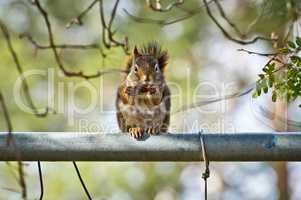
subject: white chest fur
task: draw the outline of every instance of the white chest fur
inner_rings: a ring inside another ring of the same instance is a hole
[[[125,104],[121,101],[118,102],[120,110],[120,111],[124,117],[128,125],[138,125],[143,126],[153,124],[160,125],[164,119],[166,112],[167,112],[165,103],[163,102],[162,102],[158,105],[151,106],[151,107],[143,103],[140,103],[136,102],[132,105],[128,104]]]

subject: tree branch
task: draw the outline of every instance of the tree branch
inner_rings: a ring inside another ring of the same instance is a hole
[[[237,49],[238,51],[245,52],[249,54],[253,54],[266,57],[273,56],[275,56],[279,54],[280,53],[263,53],[251,51],[244,49]]]
[[[85,9],[77,16],[72,19],[71,20],[66,26],[66,28],[70,28],[71,26],[75,24],[80,26],[83,25],[82,19],[94,6],[98,1],[99,0],[96,0],[92,1],[90,5]]]
[[[13,134],[12,133],[13,129],[10,117],[6,105],[5,100],[1,91],[0,92],[0,103],[7,126],[8,132],[7,142],[7,146],[10,146],[8,145],[12,144],[18,158],[18,171],[19,177],[18,181],[20,186],[22,190],[22,198],[25,200],[27,199],[27,188],[24,173],[23,164],[21,161],[20,157],[20,153],[17,148],[15,142],[13,138]]]
[[[178,8],[185,11],[187,14],[181,17],[179,17],[175,19],[160,20],[160,19],[145,18],[139,17],[132,14],[128,11],[125,9],[123,9],[126,14],[133,20],[139,23],[143,23],[156,24],[163,26],[169,25],[182,21],[186,20],[192,17],[201,12],[204,6],[205,5],[201,5],[201,6],[197,8],[192,10],[188,10],[184,9],[181,7],[176,7]],[[212,3],[214,1],[212,0],[211,0],[207,2],[208,5]]]
[[[69,71],[66,69],[65,68],[61,59],[55,47],[54,36],[53,37],[52,27],[49,19],[48,14],[44,8],[41,5],[39,1],[40,0],[34,0],[34,4],[38,9],[42,16],[45,22],[47,29],[49,41],[49,45],[51,48],[53,52],[54,57],[58,66],[63,72],[65,76],[70,77],[78,77],[88,79],[97,78],[104,74],[108,73],[106,72],[102,72],[98,71],[97,73],[89,75],[85,74],[84,73],[83,71],[73,72],[74,71]],[[124,70],[120,70],[121,73]]]
[[[111,30],[113,29],[112,28],[113,22],[116,16],[116,12],[120,1],[118,0],[116,0],[109,19],[109,23],[107,24],[105,19],[104,12],[103,4],[103,0],[99,0],[99,8],[100,18],[102,26],[102,39],[104,46],[108,49],[112,48],[113,47],[122,47],[123,51],[124,49],[125,54],[129,55],[129,51],[128,53],[129,48],[128,41],[128,37],[125,37],[124,41],[119,41],[114,38],[114,36],[116,32]]]
[[[53,46],[54,48],[59,49],[75,49],[80,50],[95,49],[99,50],[101,55],[103,58],[106,57],[106,53],[105,55],[104,53],[101,46],[95,43],[91,43],[93,44],[57,44]],[[26,39],[37,49],[45,50],[52,49],[52,46],[50,45],[44,45],[40,44],[36,41],[33,39],[31,35],[27,33],[24,33],[19,35],[19,38],[24,39]]]
[[[147,6],[153,10],[154,11],[163,12],[167,12],[171,10],[173,9],[171,8],[177,7],[183,4],[184,2],[184,0],[176,0],[167,5],[165,8],[163,8],[160,2],[160,0],[156,0],[155,4],[153,4],[152,0],[146,0],[146,2]]]
[[[192,17],[200,12],[202,8],[199,8],[195,10],[190,12],[190,13],[184,16],[176,18],[177,19],[160,20],[159,19],[145,18],[139,17],[132,14],[128,11],[125,9],[122,10],[133,20],[139,23],[143,23],[156,24],[163,26],[170,25],[178,22],[183,21]]]
[[[214,16],[208,4],[207,0],[203,0],[204,6],[205,4],[206,11],[208,15],[210,18],[221,31],[225,37],[231,41],[232,41],[239,44],[244,45],[252,44],[260,40],[271,41],[273,41],[273,39],[266,38],[261,36],[257,36],[250,40],[243,40],[237,39],[231,36],[218,21]],[[222,10],[220,10],[221,15],[225,14],[220,4],[217,4],[217,7]],[[229,22],[229,20],[226,16],[226,21],[228,20]],[[233,28],[233,23],[231,22],[230,23],[231,26],[231,23]],[[217,1],[215,0],[214,2],[216,3]],[[245,37],[247,36],[242,35]],[[235,25],[234,27],[236,27]],[[243,37],[242,39],[244,39]]]
[[[22,78],[23,83],[22,85],[25,97],[27,102],[35,115],[39,117],[46,117],[50,109],[51,108],[46,107],[44,112],[39,112],[37,107],[35,105],[29,91],[29,86],[27,81],[24,76],[23,71],[23,69],[18,58],[17,54],[14,49],[11,42],[10,35],[6,27],[2,21],[0,21],[0,28],[3,34],[7,44],[8,49],[12,57],[19,74]]]

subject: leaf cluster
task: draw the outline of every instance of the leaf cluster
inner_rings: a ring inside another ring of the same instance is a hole
[[[301,49],[301,37],[296,37],[295,41],[287,41],[286,46],[278,50],[278,52],[262,69],[263,73],[258,74],[259,78],[256,82],[256,88],[253,94],[254,99],[264,93],[272,92],[272,101],[275,102],[279,99],[289,102],[294,100],[299,97],[301,97],[301,58],[298,54]],[[301,107],[301,105],[298,106]]]

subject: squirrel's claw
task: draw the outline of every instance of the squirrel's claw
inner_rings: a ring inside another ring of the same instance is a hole
[[[142,137],[143,135],[144,130],[142,128],[136,127],[138,128],[129,128],[129,134],[133,137],[137,139]]]
[[[148,91],[151,93],[149,94],[155,94],[157,91],[158,90],[154,87],[150,87]]]
[[[125,91],[127,95],[131,96],[135,96],[135,87],[129,86],[127,87],[126,87]]]
[[[158,134],[159,130],[158,128],[152,127],[147,129],[147,133],[151,135],[155,135]]]

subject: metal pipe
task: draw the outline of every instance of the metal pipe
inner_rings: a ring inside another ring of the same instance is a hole
[[[199,161],[202,159],[200,138],[200,134],[164,134],[156,136],[151,136],[142,140],[138,141],[125,134],[120,133],[116,134],[86,133],[60,132],[48,132],[46,133],[36,132],[30,133],[13,133],[17,150],[11,144],[8,148],[6,144],[7,133],[0,133],[0,161],[15,161],[18,157],[16,151],[18,151],[22,161],[127,161]],[[203,135],[209,161],[301,161],[301,133],[290,133],[247,133],[231,134],[207,133]]]

